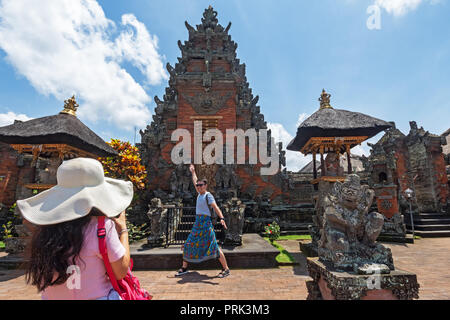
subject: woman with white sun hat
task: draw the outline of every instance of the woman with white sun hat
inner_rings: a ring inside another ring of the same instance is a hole
[[[94,159],[76,158],[62,163],[57,172],[57,185],[33,197],[17,201],[17,206],[25,220],[37,226],[31,244],[30,257],[26,273],[27,282],[35,285],[42,294],[42,299],[120,299],[107,276],[105,266],[99,250],[97,231],[97,225],[100,220],[105,220],[107,255],[115,277],[118,281],[126,275],[130,264],[130,256],[125,214],[125,210],[130,204],[133,197],[133,183],[105,177],[101,163]],[[71,275],[68,270],[75,271]]]

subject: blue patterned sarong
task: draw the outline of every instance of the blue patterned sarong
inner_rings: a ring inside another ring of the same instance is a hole
[[[193,228],[184,245],[183,255],[183,259],[188,262],[199,263],[210,259],[219,258],[219,249],[216,238],[212,223],[210,217],[206,215],[196,215],[196,219]]]

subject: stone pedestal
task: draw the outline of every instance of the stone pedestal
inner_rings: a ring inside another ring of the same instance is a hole
[[[375,191],[377,207],[379,213],[383,214],[384,220],[383,228],[377,241],[408,242],[406,235],[406,228],[403,215],[399,214],[399,207],[397,195],[397,186],[393,184],[386,185],[375,185],[373,189]]]
[[[231,269],[236,268],[274,268],[278,267],[278,263],[275,257],[279,254],[279,250],[275,248],[257,234],[245,233],[242,239],[242,246],[234,247],[222,245],[221,248]],[[145,245],[145,241],[140,241],[130,245],[130,253],[134,263],[133,270],[177,270],[181,265],[183,261],[183,252],[180,245],[172,245],[167,248],[149,248]],[[216,269],[220,267],[220,262],[216,259],[212,259],[197,264],[193,263],[189,264],[189,268],[197,270],[208,269]]]
[[[307,258],[307,264],[309,275],[314,279],[307,282],[308,294],[308,300],[407,300],[418,299],[419,285],[415,274],[400,270],[393,270],[388,274],[379,274],[375,273],[370,275],[365,274],[363,275],[344,272],[333,271],[330,267],[326,265],[317,258]]]
[[[317,248],[317,244],[315,244],[310,241],[300,241],[299,244],[300,250],[305,256],[310,257],[317,257],[318,255]]]
[[[32,224],[27,221],[22,219],[23,224],[14,226],[15,230],[18,235],[18,237],[4,239],[5,245],[5,252],[12,254],[20,254],[24,253],[25,249],[31,245],[32,234],[35,228]]]
[[[399,212],[399,208],[397,196],[397,186],[393,184],[387,185],[375,185],[373,188],[375,192],[377,206],[378,212],[382,214],[388,218],[392,218],[395,214]]]
[[[14,238],[8,238],[4,239],[5,247],[5,251],[8,253],[12,254],[16,254],[23,253],[27,244],[27,241],[21,238],[17,237],[12,237]]]

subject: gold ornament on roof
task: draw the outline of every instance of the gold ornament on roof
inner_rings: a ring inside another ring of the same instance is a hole
[[[321,97],[318,99],[320,102],[320,109],[328,108],[332,108],[330,104],[330,100],[331,94],[327,93],[324,88],[322,91]]]
[[[76,116],[76,113],[77,109],[79,106],[76,101],[75,98],[74,94],[72,97],[67,100],[64,101],[64,109],[60,113],[70,114],[71,115]]]

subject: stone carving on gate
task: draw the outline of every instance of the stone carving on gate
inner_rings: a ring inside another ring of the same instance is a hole
[[[192,107],[196,113],[204,115],[211,115],[215,114],[224,107],[226,102],[232,97],[232,93],[227,93],[223,95],[221,92],[210,91],[206,92],[199,92],[192,96],[187,95],[182,93],[181,95]]]
[[[237,183],[238,183],[236,174],[235,173],[236,165],[220,165],[216,172],[215,177],[216,188],[217,190],[222,189],[235,189],[238,187]]]
[[[170,176],[169,180],[170,190],[173,195],[178,196],[184,198],[188,197],[192,197],[192,189],[191,185],[192,183],[192,179],[191,174],[187,165],[180,164],[176,165]]]

